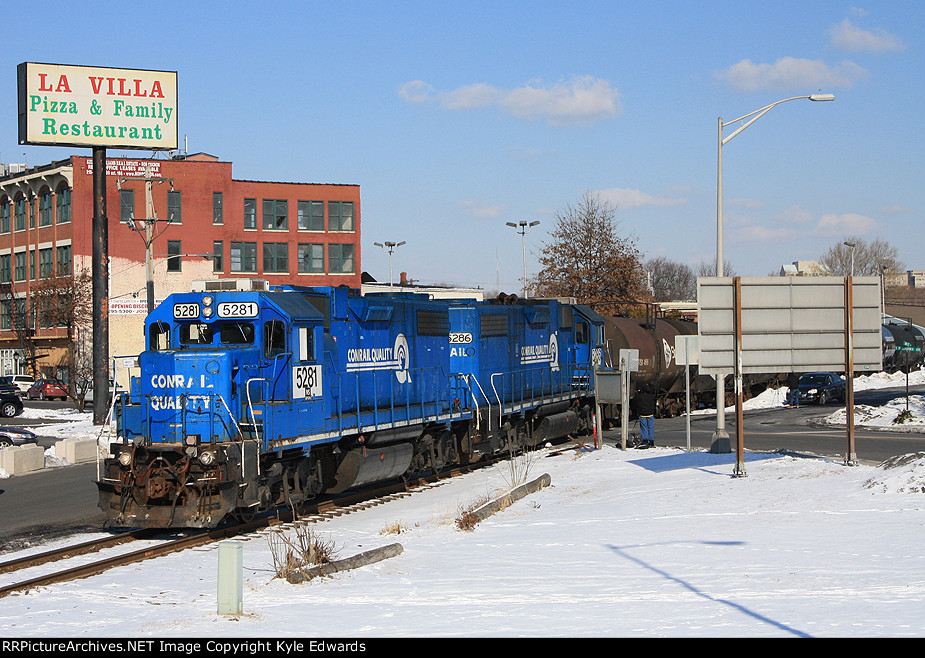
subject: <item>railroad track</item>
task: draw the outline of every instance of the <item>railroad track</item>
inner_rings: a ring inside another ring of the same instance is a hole
[[[193,533],[152,546],[17,582],[0,588],[0,598],[16,592],[96,575],[118,566],[122,566],[273,527],[296,523],[308,523],[315,519],[326,519],[358,511],[424,490],[451,478],[496,463],[494,459],[403,482],[390,484],[356,493],[318,501],[304,506],[296,512],[289,510],[268,513],[245,523]],[[6,562],[0,564],[0,575],[64,560],[143,539],[157,539],[164,531],[153,529],[131,531]]]

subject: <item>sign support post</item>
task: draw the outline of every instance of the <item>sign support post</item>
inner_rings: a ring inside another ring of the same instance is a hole
[[[93,390],[97,392],[109,390],[109,297],[108,282],[109,274],[108,251],[108,224],[106,198],[106,148],[99,146],[93,146],[93,175],[94,211],[92,221],[92,300],[93,372]],[[107,396],[95,393],[93,403],[93,416],[95,425],[104,424],[107,413]]]

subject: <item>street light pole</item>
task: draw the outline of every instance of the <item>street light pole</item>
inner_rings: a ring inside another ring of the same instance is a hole
[[[716,277],[724,277],[723,236],[723,175],[722,152],[723,146],[777,105],[791,100],[806,99],[815,102],[835,100],[834,94],[815,94],[786,98],[772,103],[752,112],[724,123],[722,117],[718,117],[717,162],[717,240]],[[716,428],[713,437],[712,452],[729,452],[728,435],[725,429],[725,406],[724,375],[716,375],[716,407],[717,411]],[[749,119],[730,134],[724,138],[722,133],[725,126]],[[725,445],[718,445],[719,440]]]
[[[541,223],[537,221],[528,222],[522,219],[519,223],[507,222],[505,224],[516,229],[514,230],[522,236],[523,266],[523,296],[526,300],[527,296],[526,260],[525,237],[532,228]]]
[[[853,278],[854,274],[854,258],[856,243],[845,241],[847,242],[842,243],[850,248],[850,265],[849,276]]]
[[[398,243],[387,241],[383,244],[374,241],[374,245],[381,248],[389,254],[389,286],[392,287],[392,255],[395,250],[406,243],[405,241],[398,242]]]

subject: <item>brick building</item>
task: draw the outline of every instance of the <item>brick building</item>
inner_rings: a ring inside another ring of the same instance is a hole
[[[172,292],[187,290],[194,279],[245,277],[263,278],[274,284],[360,286],[360,194],[358,185],[298,183],[237,180],[232,177],[232,164],[203,153],[166,159],[107,159],[107,202],[110,287],[110,356],[135,355],[143,348],[143,321],[146,314],[146,241],[151,238],[154,294],[156,304]],[[69,379],[68,344],[88,353],[89,325],[68,330],[66,321],[55,320],[48,302],[41,301],[50,280],[63,283],[91,270],[93,198],[92,157],[77,156],[32,168],[12,168],[0,178],[0,374],[32,372],[29,355],[34,354],[37,374]]]

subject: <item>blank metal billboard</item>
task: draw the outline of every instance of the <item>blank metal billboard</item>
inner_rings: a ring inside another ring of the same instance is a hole
[[[847,372],[850,344],[853,354],[853,371],[880,371],[882,364],[880,281],[878,277],[856,277],[848,278],[826,277],[738,277],[739,303],[736,307],[736,277],[698,277],[698,330],[700,353],[699,373],[709,375],[734,374],[736,354],[736,316],[741,316],[741,360],[743,374],[824,371]],[[853,312],[850,318],[847,312],[849,293]],[[850,341],[847,332],[849,322],[852,329]]]

